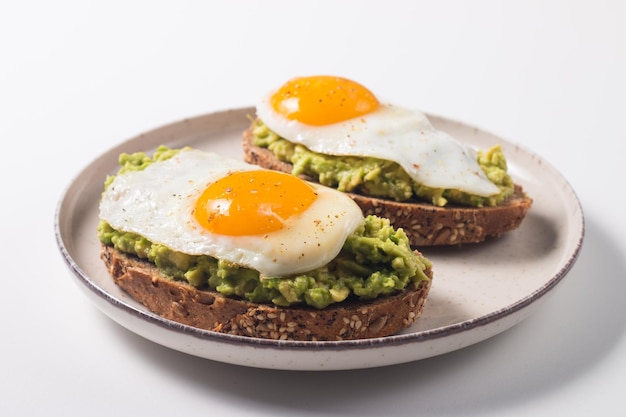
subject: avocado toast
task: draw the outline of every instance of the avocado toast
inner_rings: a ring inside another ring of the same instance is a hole
[[[299,254],[295,262],[285,262],[282,270],[277,273],[273,251],[277,245],[270,244],[273,232],[239,234],[235,236],[207,231],[193,219],[200,206],[186,206],[187,202],[197,203],[197,196],[221,180],[241,172],[268,172],[258,167],[187,149],[176,150],[160,147],[152,157],[142,152],[120,156],[120,171],[106,180],[100,207],[99,239],[102,245],[101,257],[114,281],[136,300],[157,314],[177,322],[214,331],[245,336],[289,340],[337,340],[378,337],[394,334],[414,322],[420,315],[431,285],[433,275],[431,262],[419,252],[411,248],[404,232],[391,226],[388,220],[375,216],[363,216],[356,206],[351,213],[358,214],[340,242],[324,238],[316,241],[299,226],[292,227],[297,240],[315,241],[313,251],[330,258],[307,270],[300,270],[305,253]],[[270,266],[254,267],[243,258],[227,258],[205,250],[215,238],[217,242],[233,241],[235,250],[258,239],[261,249],[252,253],[253,260],[269,255]],[[226,173],[210,181],[195,176],[194,158],[201,162],[197,166],[202,175],[214,165],[227,164]],[[341,193],[329,189],[316,187],[317,199],[326,192],[331,193],[333,206],[344,198],[349,207],[355,204]],[[339,212],[325,225],[315,217],[313,223],[317,228],[322,223],[324,236],[332,229],[340,226]],[[202,251],[191,247],[193,242],[201,242]],[[292,175],[280,174],[303,183]],[[169,231],[166,223],[171,221],[173,229]],[[237,192],[228,186],[228,193]],[[337,253],[331,248],[338,245]]]
[[[256,107],[257,114],[243,133],[243,148],[245,161],[263,167],[293,174],[347,193],[361,208],[365,214],[374,214],[389,218],[394,226],[403,228],[409,237],[412,246],[455,245],[481,242],[518,228],[532,205],[532,200],[507,172],[506,158],[500,146],[496,145],[484,151],[474,149],[432,126],[425,114],[414,110],[379,102],[369,90],[357,83],[340,77],[324,76],[296,77],[261,98]]]

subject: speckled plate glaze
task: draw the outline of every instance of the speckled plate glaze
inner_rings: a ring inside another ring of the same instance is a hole
[[[118,155],[123,152],[152,151],[161,143],[172,147],[191,146],[238,158],[242,157],[241,135],[254,112],[253,108],[242,108],[203,115],[166,125],[121,143],[86,166],[69,185],[59,202],[55,218],[55,231],[59,250],[77,284],[102,312],[131,331],[154,342],[185,353],[217,361],[253,367],[295,370],[331,370],[369,368],[414,361],[453,351],[480,342],[516,325],[538,309],[567,274],[578,256],[584,236],[583,213],[577,196],[566,180],[547,162],[528,150],[479,129],[445,118],[429,115],[433,124],[475,147],[484,149],[499,143],[507,156],[510,173],[535,201],[521,227],[497,240],[459,248],[424,248],[422,252],[433,261],[435,276],[432,289],[422,316],[413,326],[394,336],[360,341],[313,342],[274,341],[221,334],[179,324],[154,315],[115,286],[99,257],[99,243],[96,236],[97,207],[105,176],[116,171]]]

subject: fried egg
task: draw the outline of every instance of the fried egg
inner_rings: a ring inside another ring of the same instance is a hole
[[[306,272],[325,265],[337,256],[347,238],[363,221],[362,212],[353,200],[337,191],[303,181],[292,175],[263,169],[240,161],[193,149],[184,149],[169,160],[154,162],[141,171],[131,171],[118,174],[103,193],[100,204],[100,218],[117,230],[139,234],[154,243],[162,244],[173,250],[192,255],[207,255],[259,271],[262,277],[277,277]]]
[[[501,190],[488,179],[478,163],[476,151],[448,134],[433,127],[425,114],[408,108],[381,103],[373,93],[363,86],[351,80],[332,76],[312,76],[295,78],[261,98],[256,107],[258,117],[273,131],[287,140],[302,145],[315,152],[333,155],[372,157],[389,160],[397,163],[418,183],[434,188],[455,189],[482,196],[495,195]]]

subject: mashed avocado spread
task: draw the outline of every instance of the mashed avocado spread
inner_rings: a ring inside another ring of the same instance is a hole
[[[303,146],[288,141],[269,129],[262,121],[256,120],[253,127],[254,145],[268,149],[276,155],[281,161],[293,164],[292,175],[304,175],[316,179],[319,183],[346,192],[352,192],[375,197],[391,199],[397,201],[404,201],[415,199],[429,202],[437,206],[444,206],[449,203],[473,207],[494,206],[504,201],[514,193],[514,184],[507,172],[507,165],[505,157],[499,144],[486,151],[478,151],[478,162],[490,181],[498,186],[500,193],[487,197],[469,194],[458,190],[427,187],[414,181],[397,163],[386,160],[368,157],[351,157],[326,155],[313,152]]]
[[[289,277],[260,277],[259,272],[208,256],[189,255],[171,250],[162,245],[151,242],[139,235],[113,229],[108,223],[101,221],[98,226],[98,236],[101,242],[125,253],[133,255],[153,263],[167,276],[172,279],[185,280],[197,288],[214,290],[228,296],[236,297],[259,303],[271,303],[281,306],[299,305],[304,304],[320,309],[350,299],[368,300],[394,293],[428,278],[424,271],[433,265],[427,258],[417,255],[411,250],[407,236],[402,229],[393,229],[388,220],[374,216],[367,216],[362,224],[346,241],[338,257],[322,268]],[[121,167],[119,173],[143,169],[153,162],[168,159],[180,151],[162,146],[151,157],[144,153],[122,154],[119,159]],[[114,177],[110,176],[105,183],[105,188],[110,184]]]

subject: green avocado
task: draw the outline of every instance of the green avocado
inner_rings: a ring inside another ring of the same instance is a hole
[[[97,229],[99,240],[105,245],[113,246],[116,250],[139,257],[156,265],[170,279],[185,280],[195,287],[219,292],[225,295],[262,303],[271,303],[281,306],[306,305],[321,309],[333,304],[352,299],[369,300],[394,293],[428,278],[425,271],[433,265],[428,259],[411,251],[408,238],[402,229],[393,229],[388,220],[375,216],[367,216],[362,224],[347,239],[339,255],[326,266],[305,273],[284,277],[260,276],[259,272],[208,256],[189,255],[171,250],[160,244],[153,243],[137,234],[115,230],[106,221],[100,221]],[[153,157],[140,153],[121,155],[119,159],[121,167],[120,172],[143,169],[153,162],[167,159],[179,151],[160,146]],[[105,183],[105,188],[113,180],[110,176]]]
[[[489,179],[500,188],[500,193],[487,197],[475,195],[452,189],[431,188],[416,182],[397,163],[386,160],[368,157],[353,157],[326,155],[311,151],[305,147],[288,141],[269,129],[261,120],[255,120],[252,131],[255,146],[266,148],[275,154],[279,160],[293,164],[292,175],[304,175],[315,179],[322,184],[346,192],[351,192],[374,197],[391,199],[397,201],[407,201],[411,199],[428,202],[438,206],[444,206],[448,203],[474,207],[495,206],[503,202],[514,193],[514,183],[507,171],[506,159],[499,144],[486,151],[478,150],[478,162]]]

